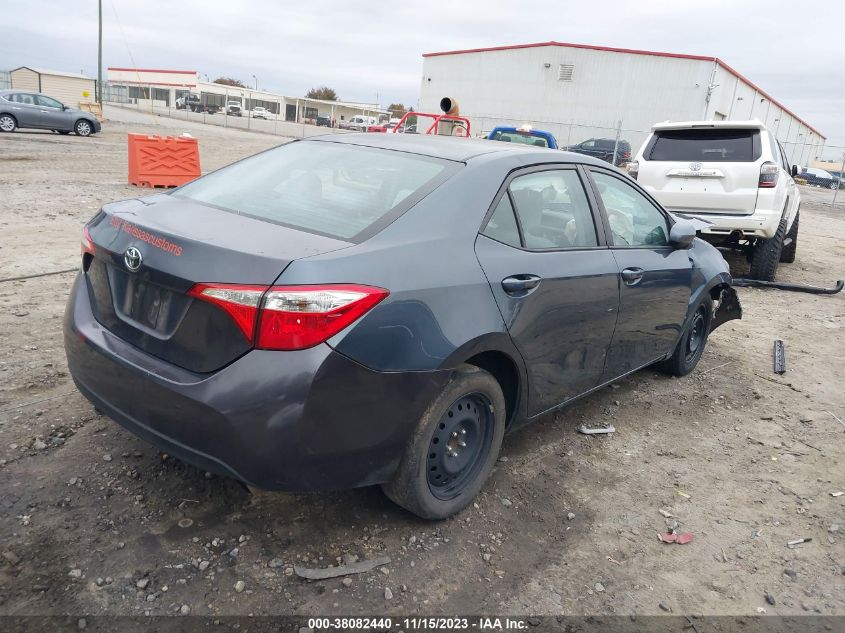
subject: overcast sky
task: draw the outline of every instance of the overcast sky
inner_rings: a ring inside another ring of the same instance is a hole
[[[845,3],[834,1],[812,5],[776,0],[641,1],[575,0],[470,0],[448,3],[426,3],[319,0],[309,2],[282,0],[103,0],[104,28],[104,65],[195,70],[212,77],[232,76],[251,83],[254,74],[262,88],[296,96],[321,83],[335,88],[342,99],[358,101],[417,104],[423,52],[547,41],[552,40],[720,57],[827,136],[828,144],[845,145],[845,72],[842,61],[845,50]],[[0,54],[0,69],[28,65],[97,75],[97,0],[2,0],[4,12]]]

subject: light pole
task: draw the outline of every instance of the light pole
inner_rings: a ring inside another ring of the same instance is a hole
[[[255,83],[255,89],[257,92],[258,88],[258,83],[256,75],[252,75],[253,78]]]
[[[103,93],[102,78],[102,0],[99,0],[98,5],[98,71],[97,94],[97,101],[102,108],[102,97]]]

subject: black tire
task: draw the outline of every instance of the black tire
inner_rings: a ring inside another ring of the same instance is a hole
[[[77,136],[85,137],[90,136],[93,132],[93,126],[89,120],[83,119],[79,119],[74,125],[74,131]]]
[[[5,113],[0,116],[0,132],[14,132],[17,127],[17,122],[14,116]]]
[[[687,375],[695,368],[703,354],[708,339],[713,316],[713,299],[707,294],[691,315],[687,324],[671,357],[658,364],[658,370],[679,377]]]
[[[501,387],[491,374],[475,366],[462,365],[455,370],[449,383],[425,411],[409,441],[399,467],[392,480],[381,486],[387,496],[397,504],[420,517],[427,519],[444,519],[461,511],[474,499],[488,478],[495,464],[501,445],[506,422],[506,407]]]
[[[749,274],[749,278],[766,281],[774,281],[780,259],[787,228],[787,218],[783,217],[774,236],[770,239],[758,241],[753,250],[751,258],[751,265]]]
[[[780,263],[793,263],[795,259],[797,247],[797,241],[799,229],[799,224],[800,210],[796,211],[796,215],[792,225],[792,226],[787,233],[785,238],[780,257]]]

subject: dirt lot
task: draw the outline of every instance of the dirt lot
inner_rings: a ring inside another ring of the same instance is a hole
[[[443,613],[614,614],[704,613],[709,614],[845,614],[845,497],[830,494],[845,489],[845,344],[845,294],[830,297],[741,289],[745,317],[717,330],[696,373],[679,380],[644,371],[508,437],[499,465],[476,504],[454,519],[438,523],[421,522],[393,506],[377,488],[315,495],[251,494],[234,481],[210,476],[161,453],[101,416],[76,392],[67,373],[61,337],[61,320],[73,273],[0,284],[0,614],[174,614],[183,609],[207,615]],[[126,183],[126,131],[183,132],[171,121],[172,128],[112,123],[90,140],[38,132],[0,136],[0,279],[76,267],[81,228],[102,202],[140,194]],[[845,204],[831,212],[828,194],[805,189],[797,263],[781,267],[782,280],[826,284],[845,275]],[[194,125],[189,131],[200,139],[205,171],[278,143],[280,138]],[[393,561],[384,568],[349,578],[309,582],[294,576],[292,565],[329,566],[349,555],[366,558],[387,554]],[[671,513],[696,539],[688,545],[664,545],[655,537],[667,521],[659,510]],[[788,371],[782,378],[772,373],[772,340],[785,340]],[[574,430],[583,422],[615,424],[613,436],[587,438]],[[790,550],[787,540],[812,538]]]

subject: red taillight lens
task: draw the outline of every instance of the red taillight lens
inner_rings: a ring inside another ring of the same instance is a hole
[[[344,284],[338,285],[271,287],[264,298],[259,322],[256,346],[263,349],[284,350],[305,349],[321,343],[342,330],[366,313],[389,294],[388,290],[367,286]]]
[[[759,188],[774,188],[777,184],[779,173],[779,169],[776,163],[772,162],[764,162],[761,167],[758,185]]]
[[[250,343],[254,340],[255,325],[261,298],[267,290],[267,286],[257,286],[222,284],[197,284],[189,290],[188,295],[210,303],[224,310],[231,317]]]
[[[90,235],[89,230],[87,226],[85,226],[82,231],[81,244],[81,251],[82,255],[88,254],[94,255],[95,247]]]
[[[295,350],[309,348],[325,341],[342,330],[362,316],[389,294],[387,290],[368,286],[344,284],[305,286],[276,286],[272,287],[223,284],[197,284],[188,292],[189,296],[214,304],[228,313],[242,331],[249,342],[262,349],[277,350]]]

